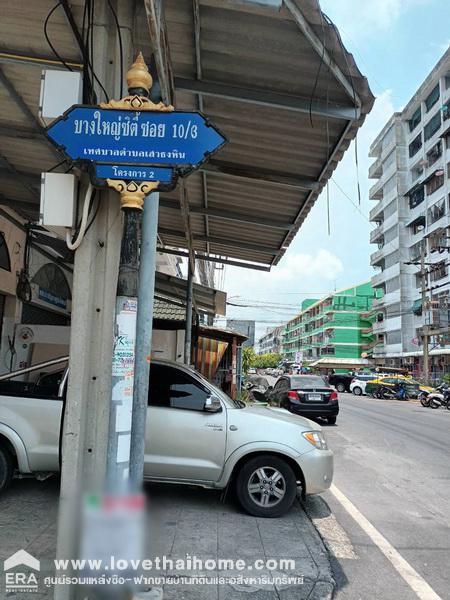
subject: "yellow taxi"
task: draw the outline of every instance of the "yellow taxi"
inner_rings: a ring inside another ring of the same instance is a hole
[[[366,385],[365,393],[370,395],[379,385],[390,387],[393,387],[403,381],[410,389],[411,395],[416,395],[422,391],[433,392],[434,388],[422,384],[411,377],[399,374],[390,374],[386,375],[380,375],[380,376],[368,381]]]

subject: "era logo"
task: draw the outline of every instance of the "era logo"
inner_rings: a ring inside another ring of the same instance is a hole
[[[6,585],[7,592],[36,592],[38,589],[38,579],[36,574],[30,570],[36,571],[40,571],[40,561],[35,558],[26,551],[22,549],[4,561],[4,571],[11,571],[5,573]],[[17,566],[22,568],[17,571]],[[27,572],[22,567],[27,567]],[[15,569],[14,572],[10,570]]]

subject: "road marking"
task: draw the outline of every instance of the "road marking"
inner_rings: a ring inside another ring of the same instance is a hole
[[[405,581],[421,600],[442,600],[431,587],[399,553],[342,492],[335,486],[335,485],[331,485],[330,491],[361,528],[385,556]]]

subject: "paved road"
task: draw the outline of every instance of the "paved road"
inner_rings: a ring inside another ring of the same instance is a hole
[[[330,446],[335,450],[336,466],[334,484],[388,541],[425,581],[419,584],[425,590],[420,597],[402,578],[372,540],[348,513],[335,495],[329,492],[315,502],[316,524],[323,520],[325,534],[338,557],[333,560],[335,574],[339,587],[336,597],[340,600],[392,599],[399,600],[421,597],[425,600],[437,600],[426,586],[427,582],[441,599],[450,599],[450,457],[450,411],[425,409],[416,403],[376,400],[367,397],[357,398],[349,394],[340,394],[341,411],[336,427],[327,427],[326,431]]]

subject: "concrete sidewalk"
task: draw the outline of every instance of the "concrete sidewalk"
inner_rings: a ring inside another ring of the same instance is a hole
[[[165,556],[174,561],[173,569],[169,560],[166,570],[151,575],[217,577],[228,578],[228,582],[199,585],[182,583],[164,584],[163,599],[210,600],[239,600],[244,598],[258,600],[324,600],[332,597],[334,585],[327,552],[316,530],[298,501],[285,517],[277,519],[262,519],[246,515],[234,501],[229,499],[222,503],[218,492],[183,486],[150,485],[146,487],[150,505],[147,557]],[[56,542],[56,523],[58,492],[58,483],[55,478],[42,483],[31,480],[17,480],[9,491],[0,497],[0,557],[1,561],[22,548],[45,563],[54,557]],[[216,569],[190,572],[176,569],[176,559],[186,559],[186,554],[202,560],[243,559],[246,565],[244,570],[222,571]],[[261,570],[255,568],[254,561],[260,559],[290,559],[295,561],[295,568],[287,570],[272,568],[273,562]],[[52,589],[33,594],[33,600],[52,599]],[[10,593],[8,599],[23,600],[23,594]],[[303,583],[288,582],[286,577],[303,578]],[[0,598],[4,596],[5,581],[2,577]]]

